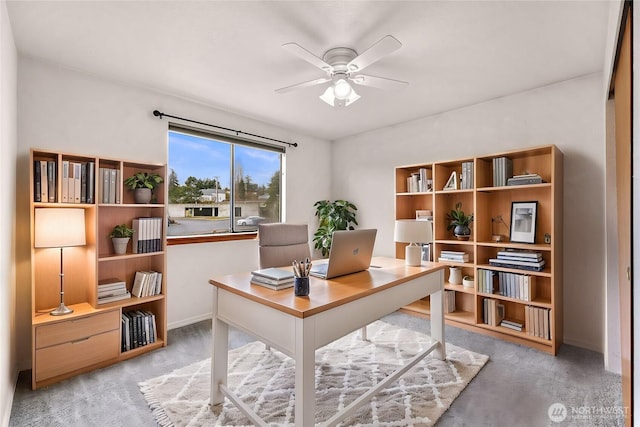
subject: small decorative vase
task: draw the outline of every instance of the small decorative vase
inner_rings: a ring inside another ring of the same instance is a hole
[[[295,277],[294,280],[294,290],[295,296],[308,296],[309,294],[309,278],[308,276],[306,277]]]
[[[461,269],[457,267],[450,267],[449,270],[449,278],[448,280],[450,284],[458,285],[462,284],[462,280]]]
[[[136,188],[138,189],[134,189],[134,199],[136,203],[141,204],[146,204],[150,203],[152,197],[152,193],[151,189],[147,188]]]
[[[121,255],[126,253],[127,246],[130,239],[129,237],[113,237],[112,240],[115,254]]]
[[[464,276],[463,279],[463,287],[468,288],[473,288],[474,286],[474,277],[472,276]]]

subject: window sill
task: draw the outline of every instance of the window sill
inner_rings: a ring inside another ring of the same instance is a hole
[[[201,243],[220,242],[242,240],[252,240],[257,238],[257,232],[248,232],[244,233],[232,233],[213,235],[188,236],[180,237],[167,237],[167,246]]]

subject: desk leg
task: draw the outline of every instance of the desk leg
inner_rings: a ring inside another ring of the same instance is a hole
[[[436,292],[435,292],[430,295],[430,310],[431,332],[431,337],[440,343],[440,345],[434,352],[434,356],[444,361],[446,354],[444,328],[444,290],[442,289]],[[442,284],[444,280],[441,273],[440,281]]]
[[[296,318],[295,337],[295,427],[306,427],[315,425],[315,330],[313,318]]]
[[[210,401],[211,405],[216,405],[224,402],[224,395],[221,391],[219,385],[223,384],[227,385],[228,358],[228,325],[217,318],[218,310],[218,288],[214,286],[213,299],[212,334],[211,367],[211,388]]]

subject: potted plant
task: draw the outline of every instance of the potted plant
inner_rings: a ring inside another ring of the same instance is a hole
[[[128,243],[131,237],[133,236],[134,230],[130,228],[125,224],[121,224],[115,226],[109,236],[112,240],[114,248],[115,254],[125,254]]]
[[[447,225],[447,230],[453,230],[456,237],[460,240],[466,240],[470,238],[471,231],[469,226],[473,220],[473,214],[466,215],[461,208],[463,203],[458,202],[453,210],[452,210],[447,214],[447,218],[450,222],[448,226]]]
[[[319,220],[319,226],[313,237],[315,249],[320,250],[324,257],[328,256],[331,246],[333,232],[337,230],[354,230],[354,225],[358,225],[356,218],[356,213],[357,207],[353,204],[344,200],[336,200],[332,202],[326,200],[322,200],[316,202],[313,206],[317,209],[315,214]]]
[[[132,176],[124,180],[124,184],[130,188],[130,190],[134,191],[134,198],[135,202],[144,204],[150,202],[152,197],[152,192],[157,186],[163,182],[163,179],[158,173],[138,172]]]

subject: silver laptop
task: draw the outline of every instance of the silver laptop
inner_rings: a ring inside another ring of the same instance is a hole
[[[358,272],[369,268],[372,256],[377,229],[361,229],[363,230],[339,231],[334,231],[332,238],[332,242],[329,257],[327,262],[314,263],[310,272],[311,275],[325,279],[329,279],[340,276]]]

